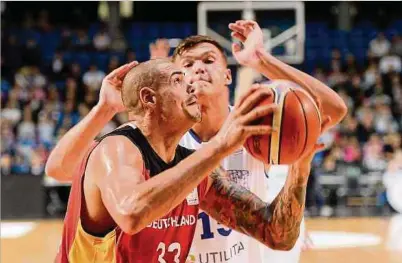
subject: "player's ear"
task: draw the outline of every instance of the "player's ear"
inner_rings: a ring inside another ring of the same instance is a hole
[[[139,98],[142,104],[143,105],[148,108],[154,108],[156,104],[156,94],[154,90],[148,87],[142,87],[139,93]]]
[[[232,76],[231,71],[228,67],[225,71],[224,75],[225,79],[225,83],[226,85],[230,85],[232,82]]]

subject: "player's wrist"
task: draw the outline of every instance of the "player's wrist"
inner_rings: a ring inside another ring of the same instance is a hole
[[[264,47],[259,47],[255,49],[255,54],[254,54],[256,62],[254,63],[253,64],[253,69],[260,72],[262,70],[266,67],[266,64],[270,62],[270,58],[272,56],[266,51]]]
[[[93,109],[95,116],[99,117],[99,118],[111,120],[114,116],[114,115],[118,113],[118,111],[113,107],[104,103],[98,103]]]

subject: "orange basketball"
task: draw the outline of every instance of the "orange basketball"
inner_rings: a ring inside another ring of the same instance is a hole
[[[259,136],[252,136],[247,139],[245,145],[246,150],[255,158],[267,164],[292,164],[296,161],[307,151],[312,150],[317,141],[321,131],[321,118],[319,110],[316,104],[310,95],[299,86],[291,81],[283,80],[276,80],[264,85],[268,88],[272,89],[274,95],[260,102],[259,105],[269,104],[273,102],[277,102],[278,110],[274,113],[263,118],[258,122],[270,125],[277,131],[269,135]]]

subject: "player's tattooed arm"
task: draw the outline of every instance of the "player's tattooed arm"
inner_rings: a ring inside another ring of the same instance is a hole
[[[280,193],[271,204],[266,203],[250,191],[230,180],[226,173],[222,168],[216,169],[210,177],[210,186],[207,193],[201,204],[202,209],[219,222],[235,230],[253,237],[269,247],[276,250],[290,250],[294,245],[298,238],[304,209],[307,180],[309,169],[308,170],[291,167],[289,173],[286,183]]]

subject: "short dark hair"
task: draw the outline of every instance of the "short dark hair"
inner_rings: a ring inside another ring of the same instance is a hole
[[[227,58],[224,49],[217,41],[212,38],[208,36],[202,35],[195,35],[188,37],[181,41],[174,51],[173,55],[172,57],[173,61],[184,52],[194,47],[199,44],[204,43],[209,43],[213,45],[219,49],[222,55],[225,60],[225,62],[227,62]]]

